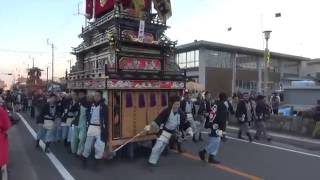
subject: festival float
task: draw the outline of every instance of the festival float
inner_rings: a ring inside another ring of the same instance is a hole
[[[28,74],[26,82],[26,88],[28,93],[32,93],[37,91],[38,90],[44,90],[46,87],[46,82],[43,82],[41,79],[41,73],[43,70],[37,67],[33,67],[29,69],[27,69]]]
[[[108,136],[108,149],[110,153],[116,148],[125,143],[130,139],[134,142],[138,142],[155,139],[156,137],[153,132],[139,134],[162,110],[168,106],[169,97],[175,95],[180,95],[185,87],[186,73],[179,68],[175,61],[175,50],[176,42],[170,40],[164,33],[169,28],[166,24],[167,19],[171,16],[171,7],[170,0],[86,0],[86,14],[88,25],[82,28],[82,32],[79,36],[84,40],[78,47],[74,48],[72,53],[75,55],[77,60],[70,73],[67,81],[68,89],[72,90],[87,89],[89,94],[97,90],[102,90],[105,99],[109,109]],[[152,3],[156,12],[152,13]]]

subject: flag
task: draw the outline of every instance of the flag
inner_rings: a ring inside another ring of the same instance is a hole
[[[131,0],[131,7],[133,7],[133,8],[130,15],[139,17],[143,17],[144,16],[146,12],[150,12],[151,8],[151,0]],[[128,8],[130,9],[130,5]]]
[[[115,2],[115,0],[94,0],[96,1],[95,4],[95,17],[100,17],[107,13],[108,12],[112,10],[113,10]]]
[[[162,22],[166,22],[168,18],[169,19],[172,15],[171,4],[170,0],[153,0],[155,10],[156,9],[158,13],[158,15],[159,17]]]
[[[267,64],[270,64],[271,60],[271,52],[268,50],[266,50],[265,54],[265,58],[267,62]]]
[[[268,51],[267,56],[267,61],[269,65],[271,61],[271,55],[270,51]]]
[[[145,9],[145,0],[132,0],[133,6],[134,6],[135,14],[136,16],[141,17],[144,15]]]
[[[86,16],[90,19],[91,19],[93,14],[93,0],[86,0],[86,12],[85,10]]]

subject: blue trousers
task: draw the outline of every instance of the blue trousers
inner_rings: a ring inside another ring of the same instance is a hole
[[[71,142],[71,139],[73,131],[73,127],[69,126],[58,126],[56,130],[56,140],[62,140],[62,141],[66,140],[67,142]]]
[[[209,137],[208,145],[207,146],[205,150],[206,150],[208,154],[216,156],[218,152],[220,146],[221,138],[219,137]]]
[[[46,143],[49,142],[53,142],[55,140],[55,136],[54,134],[55,130],[54,129],[50,130],[46,129],[41,126],[38,131],[37,136],[37,140],[41,140]]]

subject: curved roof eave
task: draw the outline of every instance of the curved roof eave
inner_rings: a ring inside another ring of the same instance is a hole
[[[201,40],[202,41],[195,41],[195,42],[177,46],[177,53],[185,52],[202,48],[212,50],[216,50],[223,51],[232,52],[250,55],[260,56],[264,56],[264,51],[262,50],[244,47],[231,45],[221,43],[205,41]],[[271,56],[276,58],[285,59],[289,59],[299,61],[311,61],[311,58],[309,58],[298,56],[280,53],[275,52],[271,52]]]

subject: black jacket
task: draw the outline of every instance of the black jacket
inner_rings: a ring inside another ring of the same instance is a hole
[[[50,104],[48,103],[46,103],[42,109],[39,116],[38,115],[36,123],[39,124],[43,124],[45,119],[46,119],[50,120],[55,121],[56,117],[57,119],[58,110],[59,110],[57,105],[55,105],[56,109],[55,110],[55,114],[50,114]]]
[[[181,101],[181,106],[180,104],[181,110],[185,113],[186,113],[186,109],[187,101],[184,99],[185,100]],[[196,113],[194,103],[190,100],[192,108],[191,106],[191,112],[194,116],[195,115],[195,111]]]
[[[171,113],[172,109],[173,108],[167,107],[169,108],[164,109],[156,118],[154,121],[160,128],[162,131],[161,127],[163,127],[163,130],[165,130],[171,133],[175,133],[169,130],[165,129],[165,125],[167,122]],[[190,124],[186,119],[186,115],[180,109],[178,112],[180,115],[180,122],[179,131],[182,131],[187,129],[192,126]]]
[[[259,121],[263,121],[267,119],[266,118],[269,114],[269,110],[268,106],[265,102],[261,101],[259,101],[257,102],[256,111],[257,119],[255,120]]]
[[[217,101],[216,105],[217,105],[216,119],[215,117],[214,121],[210,122],[209,117],[207,117],[206,122],[207,126],[211,131],[210,136],[216,137],[218,136],[216,132],[216,130],[218,129],[224,131],[226,131],[226,124],[229,112],[227,107],[226,106],[223,101]],[[218,125],[217,129],[213,128],[213,125],[216,124]]]
[[[238,103],[236,113],[236,117],[239,121],[239,123],[244,123],[249,122],[248,117],[246,105],[246,101],[242,100]],[[244,121],[240,121],[240,118],[241,120],[243,113],[245,116],[245,117]],[[252,117],[255,115],[253,114],[255,113],[251,112]],[[250,103],[251,106],[251,103],[249,101],[247,102]],[[250,110],[253,111],[253,110],[254,109]]]
[[[41,107],[44,107],[46,103],[46,98],[42,95],[38,95],[34,96],[32,103],[34,107],[41,109]]]
[[[74,118],[76,118],[78,115],[80,110],[79,103],[75,103],[73,104],[72,100],[67,107],[65,107],[63,111],[62,118],[61,122],[66,122],[67,118],[70,118],[69,113],[73,113],[74,114]]]
[[[198,114],[200,115],[204,115],[204,114],[209,112],[211,111],[211,107],[212,105],[210,101],[205,100],[201,102],[199,107]]]
[[[101,136],[101,140],[104,142],[106,142],[108,137],[108,107],[104,102],[104,100],[103,100],[97,105],[100,105],[100,118]],[[91,113],[91,108],[88,108],[87,113],[87,127],[89,127],[92,114]],[[91,107],[95,106],[94,103]]]

